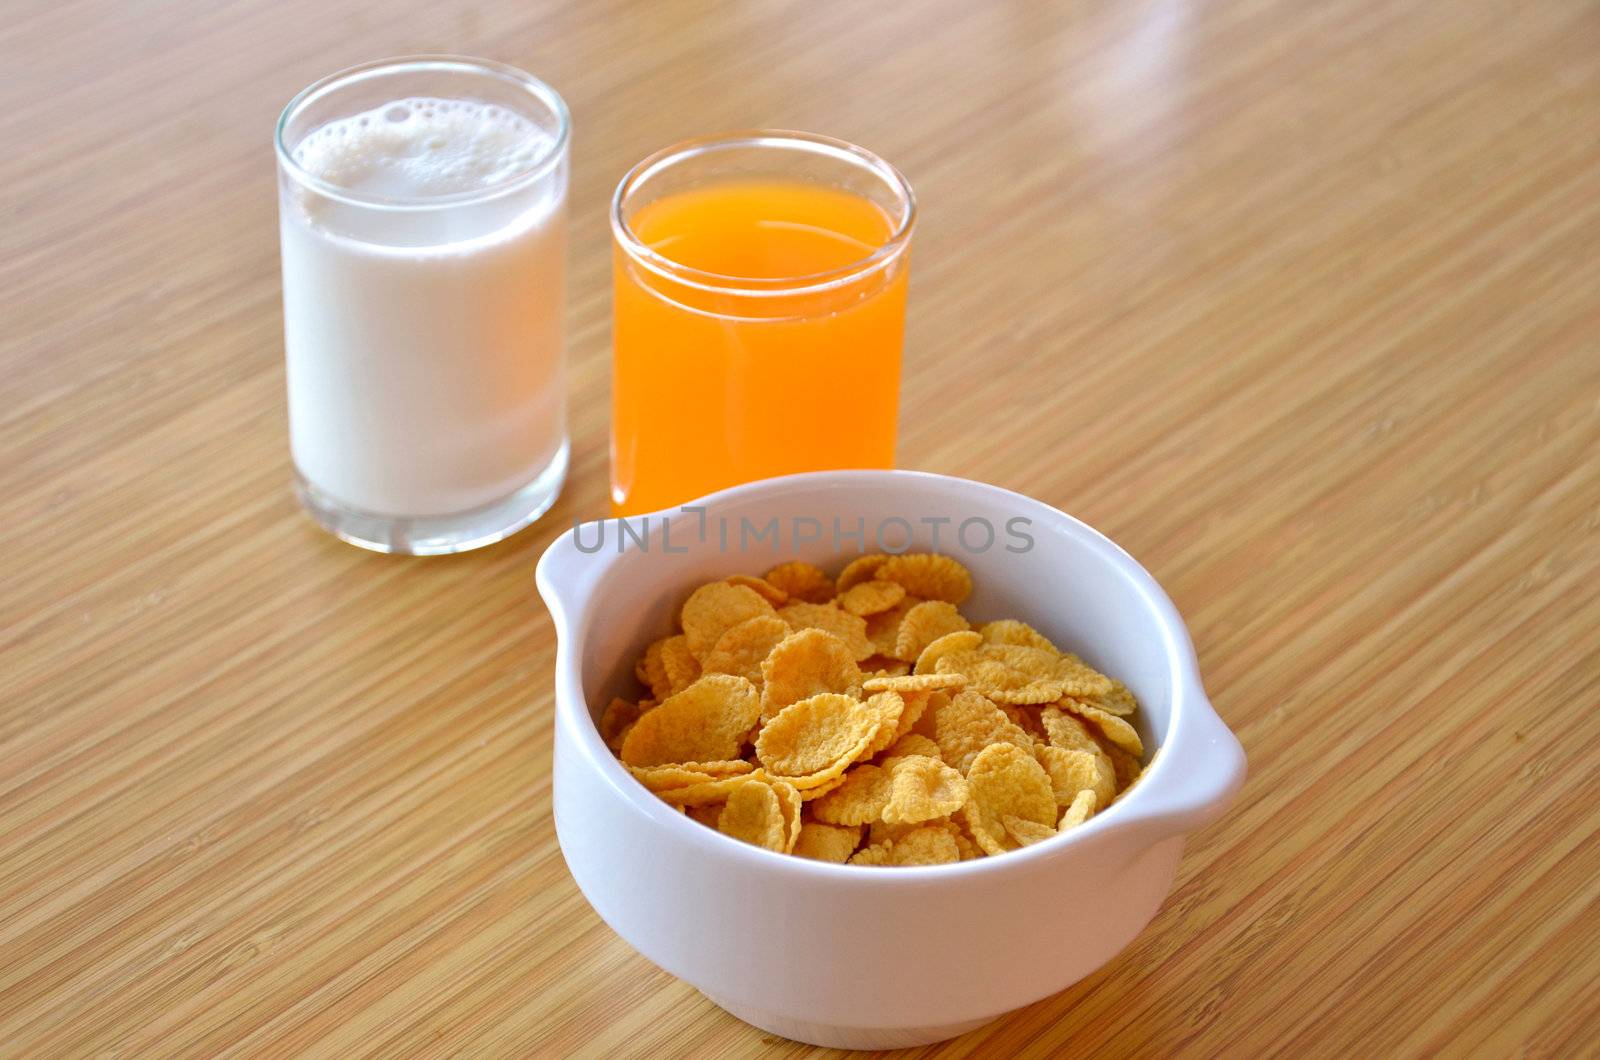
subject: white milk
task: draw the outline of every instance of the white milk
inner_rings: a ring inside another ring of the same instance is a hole
[[[347,507],[381,515],[423,517],[460,513],[502,500],[541,475],[565,444],[562,319],[565,172],[532,188],[517,179],[548,146],[548,137],[524,118],[502,107],[457,100],[405,99],[316,128],[293,149],[297,164],[336,189],[328,195],[296,187],[283,198],[281,229],[291,446],[296,466],[312,485]],[[373,196],[407,201],[401,208],[370,205]],[[353,193],[356,201],[339,201],[338,190]],[[438,203],[438,195],[470,200]]]

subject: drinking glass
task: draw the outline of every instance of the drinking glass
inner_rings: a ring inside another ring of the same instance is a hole
[[[518,69],[484,60],[423,56],[374,62],[335,74],[302,91],[283,112],[276,132],[290,440],[299,499],[321,525],[346,541],[378,551],[423,554],[457,552],[495,542],[538,518],[556,500],[569,462],[564,390],[563,309],[569,122],[567,108],[555,90]]]
[[[717,489],[765,477],[810,470],[893,467],[910,242],[916,213],[912,189],[898,171],[873,153],[834,138],[789,131],[752,131],[689,140],[645,158],[624,177],[613,198],[614,318],[611,496],[613,514],[628,515],[673,506]]]

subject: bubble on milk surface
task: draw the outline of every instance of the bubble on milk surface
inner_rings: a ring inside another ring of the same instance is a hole
[[[294,159],[303,169],[324,181],[357,193],[390,197],[421,198],[489,189],[519,177],[548,147],[550,136],[522,115],[499,105],[477,101],[417,97],[389,102],[371,110],[328,122],[308,134],[293,150]]]

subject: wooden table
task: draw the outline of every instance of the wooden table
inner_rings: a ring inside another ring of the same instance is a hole
[[[1190,622],[1218,708],[1248,747],[1252,775],[1234,812],[1192,840],[1167,907],[1137,943],[1085,982],[927,1055],[1579,1054],[1600,1040],[1600,254],[1600,8],[1593,3],[1215,2],[829,4],[266,2],[207,5],[19,0],[1,28],[0,482],[8,540],[0,566],[0,1052],[10,1055],[797,1055],[802,1047],[750,1030],[632,952],[588,909],[566,874],[549,821],[551,627],[532,589],[532,561],[560,529],[601,512],[606,470],[609,281],[604,203],[624,168],[651,149],[693,133],[752,124],[817,129],[867,144],[901,165],[921,194],[901,432],[903,465],[976,477],[1028,492],[1081,516],[1123,543],[1161,578]],[[335,542],[301,514],[289,493],[271,123],[291,93],[325,72],[378,55],[440,50],[485,54],[540,72],[568,96],[575,118],[570,328],[574,471],[562,502],[535,528],[487,551],[442,561],[378,557]]]

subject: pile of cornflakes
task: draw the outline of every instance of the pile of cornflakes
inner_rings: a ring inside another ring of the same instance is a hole
[[[1144,748],[1130,718],[1138,704],[1124,684],[1098,672],[1023,622],[1004,618],[974,628],[958,609],[973,590],[968,569],[946,554],[857,556],[834,579],[807,562],[786,562],[758,578],[742,574],[699,586],[681,608],[679,633],[651,643],[635,669],[648,694],[637,703],[615,698],[600,717],[601,735],[638,780],[663,800],[710,827],[766,849],[839,863],[891,866],[947,863],[1014,850],[1065,832],[1109,805],[1140,776]]]

